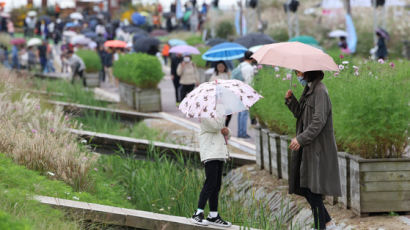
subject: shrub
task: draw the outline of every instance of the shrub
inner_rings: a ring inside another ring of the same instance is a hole
[[[192,62],[196,64],[197,67],[204,68],[206,67],[206,62],[203,58],[202,60],[202,55],[210,48],[204,47],[198,47],[199,51],[200,51],[200,55],[192,55]]]
[[[84,50],[78,50],[76,53],[79,57],[83,59],[84,62],[86,67],[85,71],[88,73],[96,72],[100,71],[102,67],[100,58],[96,52],[91,50],[87,50],[83,49]]]
[[[228,39],[228,37],[229,37],[234,34],[234,25],[229,21],[222,21],[217,27],[216,32],[216,36],[221,38]]]
[[[332,73],[326,73],[324,82],[328,89],[332,104],[335,135],[339,149],[368,158],[400,157],[408,143],[408,118],[410,114],[409,103],[409,92],[408,67],[409,61],[396,62],[393,69],[388,63],[382,64],[366,61],[359,63],[355,58],[354,62],[359,68],[357,77],[352,62],[344,65],[344,70],[335,78]],[[255,89],[265,97],[253,106],[252,112],[260,119],[261,123],[277,133],[295,135],[295,119],[284,103],[284,95],[289,87],[289,81],[284,78],[286,71],[275,72],[272,67],[264,67],[255,77],[253,82]],[[292,89],[297,97],[301,95],[302,87],[296,81],[294,77]],[[276,74],[281,75],[277,79]]]
[[[190,37],[186,39],[187,44],[191,45],[192,46],[193,46],[203,43],[201,36],[193,35],[195,36],[190,36]]]
[[[139,53],[133,53],[120,56],[119,60],[115,62],[113,67],[114,75],[122,81],[129,83],[141,88],[155,88],[162,79],[163,77],[162,67],[160,61],[156,57],[147,54]]]

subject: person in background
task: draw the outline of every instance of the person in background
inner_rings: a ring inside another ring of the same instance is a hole
[[[48,26],[45,20],[42,20],[40,26],[40,32],[43,40],[48,38],[49,35],[48,30]]]
[[[104,66],[106,77],[106,81],[112,85],[113,86],[115,85],[115,81],[113,75],[112,70],[114,51],[112,48],[107,48],[104,60]]]
[[[105,61],[105,56],[107,53],[105,49],[104,48],[103,44],[98,44],[97,51],[100,59],[101,65],[102,68],[101,68],[99,76],[100,84],[106,80],[105,75],[104,65]]]
[[[7,19],[7,30],[10,36],[13,37],[14,37],[14,34],[15,30],[14,25],[12,21],[13,20]]]
[[[42,45],[38,46],[38,56],[40,60],[41,70],[43,73],[47,73],[48,72],[47,67],[47,61],[48,63],[47,57],[47,53],[48,47],[47,40],[43,39]]]
[[[168,61],[170,46],[167,42],[163,47],[162,51],[162,55],[164,62],[165,65],[168,65]]]
[[[348,51],[348,45],[346,39],[346,37],[345,36],[341,36],[339,39],[341,40],[339,41],[338,45],[342,51],[342,52],[347,53],[351,53],[349,52]]]
[[[385,42],[384,36],[383,36],[381,31],[376,31],[376,34],[378,38],[377,44],[377,48],[376,55],[377,60],[380,59],[386,59],[386,58],[388,54],[387,48]]]
[[[12,68],[15,69],[19,70],[20,68],[19,56],[20,54],[20,49],[22,49],[22,46],[17,45],[13,45],[12,48],[12,52],[11,50],[12,56]]]
[[[175,95],[177,106],[182,101],[181,97],[180,86],[180,75],[177,74],[177,68],[182,61],[182,56],[183,55],[174,53],[170,55],[171,57],[171,68],[170,66],[171,72],[171,76],[173,83],[175,91]]]
[[[285,103],[296,119],[296,137],[292,139],[289,148],[293,151],[291,155],[291,166],[289,178],[289,193],[304,196],[310,205],[313,213],[315,229],[326,230],[335,230],[339,229],[331,220],[331,218],[323,202],[323,196],[341,196],[341,190],[338,161],[337,148],[334,135],[332,116],[332,105],[329,97],[327,88],[322,82],[324,75],[323,71],[313,71],[303,72],[295,71],[298,77],[298,80],[304,88],[302,95],[298,101],[291,90],[288,90],[285,96]]]
[[[37,56],[34,51],[34,47],[27,47],[27,53],[28,57],[27,66],[28,71],[31,71],[34,66],[35,68]]]
[[[26,31],[27,31],[26,36],[28,37],[32,37],[34,33],[34,31],[36,27],[37,20],[36,17],[31,17],[27,16],[25,20],[26,28],[27,26]]]
[[[229,70],[225,62],[224,61],[220,61],[216,63],[215,67],[214,72],[209,81],[210,82],[217,80],[228,80],[231,78]],[[225,127],[228,127],[232,117],[232,115],[227,115],[225,121]]]
[[[199,196],[197,209],[194,213],[191,219],[192,222],[199,225],[213,225],[221,227],[231,227],[231,223],[222,219],[218,212],[219,193],[221,188],[223,168],[224,164],[229,157],[227,146],[225,140],[229,138],[230,132],[228,128],[224,127],[224,123],[225,119],[220,104],[216,104],[216,114],[215,118],[202,118],[200,121],[200,132],[199,136],[200,154],[201,161],[204,165],[206,178],[202,189]],[[206,204],[208,202],[210,211],[207,218],[205,219],[204,211]]]
[[[0,45],[1,57],[1,62],[5,67],[9,68],[11,67],[9,63],[9,52],[7,46],[3,44]]]
[[[86,80],[84,76],[83,76],[85,68],[85,65],[83,60],[71,50],[67,52],[67,61],[72,70],[72,83],[73,85],[75,81],[75,77],[78,76],[81,78],[82,78],[83,84],[83,86],[86,86]]]
[[[181,94],[181,100],[183,100],[187,94],[191,92],[195,87],[199,85],[199,74],[196,66],[192,61],[192,59],[190,55],[184,55],[183,60],[178,66],[177,70],[177,74],[180,76]]]
[[[255,71],[254,67],[251,65],[256,61],[251,57],[254,53],[250,51],[246,51],[244,55],[244,60],[240,65],[239,67],[241,71],[241,73],[245,83],[249,85],[252,81]],[[241,138],[250,138],[250,137],[247,133],[247,124],[249,113],[249,111],[245,110],[246,111],[239,112],[238,115],[238,137]]]

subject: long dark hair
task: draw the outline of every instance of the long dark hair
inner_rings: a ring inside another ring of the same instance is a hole
[[[228,68],[225,62],[223,61],[219,61],[215,64],[214,68],[216,75],[219,75],[219,72],[217,67],[219,64],[223,64],[225,68],[225,73],[229,72],[228,71]]]
[[[310,71],[304,72],[304,80],[305,78],[307,82],[312,82],[316,80],[317,79],[318,79],[322,80],[324,77],[324,72],[320,70],[318,71]]]

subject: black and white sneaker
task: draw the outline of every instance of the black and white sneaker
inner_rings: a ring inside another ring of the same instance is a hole
[[[202,212],[198,214],[194,213],[194,215],[190,218],[191,222],[195,223],[195,224],[207,226],[208,225],[208,221],[204,219],[204,213]]]
[[[207,220],[208,224],[222,227],[229,227],[233,225],[231,223],[224,220],[219,216],[219,213],[218,216],[214,218],[212,218],[208,216]]]

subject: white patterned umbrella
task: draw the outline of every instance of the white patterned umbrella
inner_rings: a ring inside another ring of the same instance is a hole
[[[235,80],[218,80],[216,81],[203,83],[187,95],[181,103],[179,107],[180,111],[190,118],[212,118],[217,116],[216,109],[216,105],[217,103],[221,105],[223,110],[221,115],[227,115],[243,111],[248,109],[262,97],[252,87],[241,81]]]

